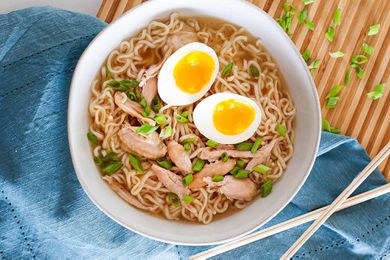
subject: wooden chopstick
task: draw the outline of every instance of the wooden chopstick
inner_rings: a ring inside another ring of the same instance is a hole
[[[315,232],[341,205],[355,190],[375,169],[390,153],[390,143],[387,144],[374,158],[363,170],[351,183],[334,201],[321,215],[301,236],[285,253],[280,259],[290,259],[299,249]]]
[[[191,260],[196,260],[205,259],[231,250],[256,241],[276,234],[295,227],[303,224],[317,219],[329,206],[325,206],[316,210],[283,222],[260,231],[255,232],[251,234],[230,242],[224,244],[199,253],[190,257]],[[358,204],[380,196],[390,192],[390,183],[347,199],[337,210],[338,211]]]

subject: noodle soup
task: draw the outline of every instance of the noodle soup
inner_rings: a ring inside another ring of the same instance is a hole
[[[243,29],[220,20],[201,17],[180,17],[174,13],[168,20],[152,22],[138,34],[120,43],[119,47],[111,52],[92,85],[89,112],[91,120],[88,137],[93,146],[92,153],[103,178],[118,195],[132,206],[174,220],[186,220],[206,224],[219,215],[226,215],[230,211],[241,209],[253,200],[266,196],[272,191],[272,184],[281,178],[293,151],[295,107],[276,64],[262,45],[260,39],[256,39]],[[176,81],[183,75],[187,86],[192,83],[197,84],[200,76],[209,75],[202,84],[202,95],[177,88],[164,74],[172,76]],[[215,109],[226,103],[221,117],[216,118]],[[192,60],[182,71],[178,66],[182,60]],[[178,62],[170,64],[182,50],[186,51]],[[243,126],[244,118],[251,112],[254,117],[248,117],[248,123]],[[195,54],[190,59],[185,55]],[[199,76],[193,71],[202,71]],[[186,104],[176,105],[184,100]],[[205,136],[215,136],[211,140]],[[212,114],[215,120],[209,121]],[[174,71],[181,71],[177,76]],[[215,52],[217,60],[213,60]],[[220,94],[226,95],[224,100]],[[234,129],[238,125],[242,128]]]

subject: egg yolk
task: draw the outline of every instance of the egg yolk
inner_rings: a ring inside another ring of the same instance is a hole
[[[215,65],[213,58],[208,54],[204,52],[198,51],[194,51],[182,57],[176,65],[174,69],[173,74],[177,86],[183,91],[187,93],[193,94],[198,92],[202,90],[210,80],[214,71]]]
[[[228,99],[230,100],[225,100],[217,104],[214,110],[213,118],[213,122],[216,129],[220,132],[226,135],[235,135],[239,134],[243,132],[250,126],[253,121],[255,117],[255,111],[253,107],[244,103],[233,99]]]

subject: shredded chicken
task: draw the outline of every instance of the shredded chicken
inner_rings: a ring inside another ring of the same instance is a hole
[[[175,141],[170,141],[168,144],[168,153],[169,157],[173,162],[182,172],[186,174],[191,172],[192,170],[192,164],[188,153],[186,152],[185,151],[183,146]]]
[[[193,181],[189,186],[190,190],[191,189],[199,188],[207,184],[203,181],[204,177],[212,177],[217,175],[222,176],[228,173],[229,171],[233,169],[236,163],[234,159],[228,159],[226,162],[220,161],[205,165],[203,169],[199,172],[194,175],[194,177]]]
[[[249,161],[245,169],[250,171],[256,166],[259,164],[266,162],[269,158],[271,154],[271,152],[276,142],[276,140],[274,140],[269,143],[270,144],[265,145],[259,149],[257,153],[258,155],[258,156]]]
[[[121,147],[127,151],[149,159],[157,159],[163,157],[167,153],[167,148],[164,143],[160,140],[159,136],[155,131],[150,134],[146,135],[136,133],[137,127],[133,127],[129,125],[125,125],[118,133],[119,138],[121,142]]]
[[[143,205],[136,197],[132,195],[114,179],[112,177],[108,176],[104,178],[108,183],[113,190],[123,199],[130,204],[140,209],[147,210],[149,210],[149,208]]]
[[[185,196],[190,194],[190,193],[189,189],[184,186],[182,182],[182,177],[177,175],[174,173],[168,170],[153,164],[151,167],[152,170],[156,175],[161,182],[170,192],[175,193],[182,200]]]
[[[141,105],[131,100],[127,97],[125,93],[121,92],[116,92],[114,96],[115,104],[123,111],[129,114],[130,116],[135,117],[142,123],[146,123],[150,125],[156,125],[155,121],[150,118],[144,117],[141,114],[144,110]]]
[[[257,192],[257,188],[255,183],[248,178],[244,179],[237,179],[230,175],[226,175],[223,181],[219,182],[213,182],[211,177],[205,177],[204,180],[209,186],[214,187],[218,187],[218,191],[222,194],[231,199],[243,200],[244,201],[249,201],[253,199]]]
[[[146,100],[148,105],[150,106],[153,99],[157,94],[157,77],[152,77],[147,80],[145,85],[142,88],[142,95]]]
[[[192,31],[180,31],[182,32],[178,32],[169,36],[167,40],[167,45],[172,48],[173,48],[174,51],[178,49],[187,44],[194,42],[198,42],[199,40],[196,33]]]

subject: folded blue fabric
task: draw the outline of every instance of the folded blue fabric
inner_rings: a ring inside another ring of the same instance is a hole
[[[67,101],[71,76],[79,57],[92,38],[106,25],[94,17],[48,8],[32,8],[0,16],[0,162],[0,258],[76,259],[80,258],[95,259],[119,258],[142,259],[183,259],[210,247],[193,247],[177,246],[154,241],[136,234],[115,223],[95,207],[83,191],[74,173],[68,148],[66,124]],[[301,249],[293,258],[338,259],[377,259],[390,257],[390,195],[385,195],[335,214]],[[265,226],[273,225],[330,203],[366,165],[370,159],[362,147],[353,139],[323,132],[319,154],[314,167],[306,183],[291,203],[276,217]],[[228,259],[277,259],[300,235],[307,228],[307,224],[237,249],[217,257]],[[382,175],[376,170],[361,186],[356,193],[372,189],[386,183]]]

